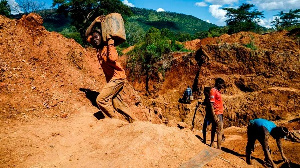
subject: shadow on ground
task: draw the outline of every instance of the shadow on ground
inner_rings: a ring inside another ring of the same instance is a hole
[[[80,88],[79,90],[85,93],[86,97],[87,98],[91,101],[92,105],[98,108],[98,106],[96,102],[96,100],[97,96],[101,93],[94,91],[93,91],[89,89],[84,88]]]
[[[101,93],[94,91],[93,91],[89,89],[84,88],[80,88],[79,90],[85,93],[86,97],[87,98],[89,99],[93,106],[97,107],[98,109],[97,101],[96,103],[97,96]],[[100,120],[105,118],[105,115],[100,111],[97,112],[93,114],[95,118],[96,117],[99,121]]]

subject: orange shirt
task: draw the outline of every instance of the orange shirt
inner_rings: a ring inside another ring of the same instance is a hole
[[[223,104],[220,91],[219,92],[216,88],[212,88],[210,92],[210,102],[213,103],[214,110],[215,114],[223,114]]]
[[[108,82],[112,79],[125,79],[126,77],[125,71],[118,60],[118,54],[116,49],[114,45],[107,45],[109,46],[104,46],[102,50],[97,50],[97,56],[104,73],[106,78],[107,83]]]

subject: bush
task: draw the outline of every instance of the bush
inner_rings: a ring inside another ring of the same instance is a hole
[[[68,38],[72,38],[73,39],[78,43],[82,45],[83,45],[83,41],[81,37],[81,35],[76,29],[74,26],[69,27],[62,30],[64,31],[59,32],[61,33],[61,34]]]
[[[150,79],[150,76],[157,75],[159,71],[163,75],[168,67],[161,67],[162,61],[169,59],[170,52],[179,51],[185,51],[184,46],[180,43],[170,39],[163,35],[168,33],[168,31],[164,30],[163,33],[157,28],[152,27],[146,34],[144,40],[136,45],[134,49],[130,52],[128,54],[129,57],[127,66],[131,69],[132,76],[136,76],[136,73],[140,73],[138,75],[146,75],[146,90],[148,93],[148,83]]]
[[[245,47],[250,48],[252,50],[256,50],[257,48],[254,43],[254,38],[255,37],[251,36],[251,41],[247,44],[245,44]]]
[[[1,0],[0,3],[0,15],[5,15],[3,16],[9,17],[11,13],[11,10],[7,0]]]

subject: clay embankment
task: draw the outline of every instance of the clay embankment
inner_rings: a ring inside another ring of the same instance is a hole
[[[204,100],[203,89],[205,87],[214,85],[214,78],[221,77],[227,82],[227,88],[223,92],[223,98],[225,102],[225,116],[226,126],[245,126],[250,119],[259,117],[263,117],[272,120],[291,120],[299,117],[300,108],[299,104],[300,96],[300,74],[300,55],[299,44],[295,38],[288,32],[284,31],[262,35],[246,32],[242,32],[231,35],[224,35],[220,37],[197,40],[185,43],[187,48],[194,49],[196,52],[183,54],[172,58],[158,65],[169,65],[168,69],[163,79],[154,76],[151,82],[153,99],[149,103],[150,105],[160,107],[164,116],[168,118],[171,124],[175,124],[180,121],[184,121],[191,126],[192,119],[197,102],[196,100],[190,105],[184,105],[178,102],[187,86],[191,86],[194,92],[194,99]],[[197,125],[201,130],[204,112],[204,107],[200,106],[196,116],[197,120]],[[145,84],[135,81],[132,83],[137,90],[143,91]]]
[[[185,87],[183,81],[193,80],[197,71],[197,63],[192,55],[186,56],[178,56],[176,63],[168,74],[156,99],[141,99],[135,90],[128,84],[125,88],[123,93],[127,96],[126,100],[133,111],[141,121],[129,125],[120,115],[120,119],[104,119],[98,120],[94,115],[98,110],[81,90],[88,89],[96,92],[89,92],[91,100],[101,89],[105,79],[94,55],[95,51],[83,48],[73,40],[67,39],[58,33],[46,31],[41,25],[42,19],[37,15],[31,14],[19,20],[13,20],[0,16],[0,65],[1,69],[0,88],[1,136],[0,151],[0,167],[131,167],[178,167],[187,163],[194,157],[199,155],[203,151],[215,151],[200,142],[201,132],[162,125],[148,122],[161,123],[159,110],[170,120],[169,125],[176,125],[177,121],[190,121],[187,117],[193,114],[191,112],[183,113],[175,108],[177,99]],[[244,160],[245,136],[245,128],[232,127],[225,130],[226,137],[223,152],[210,160],[199,162],[206,167],[262,167],[263,154],[261,150],[257,149],[255,155],[254,166],[247,166]],[[299,144],[285,140],[284,144],[287,157],[292,161],[292,165],[299,164],[299,156],[292,153],[299,153]],[[293,88],[288,85],[284,87],[274,85],[267,89],[275,92],[288,90],[294,92],[299,90],[298,85],[294,83]],[[213,77],[210,72],[209,66],[220,66],[212,63],[202,67],[200,77],[208,73],[207,78]],[[225,94],[226,101],[245,93],[236,88],[232,94]],[[281,165],[279,153],[274,146],[274,142],[270,145],[275,159]],[[290,123],[290,128],[297,129],[298,121]],[[191,111],[195,104],[194,104],[180,107]],[[197,116],[197,128],[201,127],[201,117]],[[216,76],[224,72],[226,68],[219,72]],[[177,65],[176,74],[172,74]],[[182,79],[174,78],[180,76],[182,73]],[[149,109],[145,108],[143,104],[148,105]],[[206,51],[213,55],[211,50]],[[204,81],[212,81],[199,78]],[[175,83],[179,87],[173,87]],[[161,103],[163,99],[167,103]],[[286,95],[289,101],[290,96]],[[156,104],[155,109],[152,103]],[[171,80],[172,75],[175,80]],[[295,113],[291,113],[292,118]],[[240,116],[236,116],[237,121]],[[231,79],[235,79],[233,75]]]

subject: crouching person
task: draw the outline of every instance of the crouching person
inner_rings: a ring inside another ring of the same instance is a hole
[[[276,166],[271,157],[270,150],[268,144],[268,139],[270,135],[276,140],[279,149],[282,157],[285,162],[289,162],[288,161],[283,152],[281,141],[280,139],[283,138],[288,135],[288,129],[285,127],[278,127],[272,122],[265,119],[263,119],[259,118],[259,119],[250,120],[250,122],[248,126],[247,131],[248,140],[246,148],[246,161],[248,164],[252,164],[251,161],[251,154],[254,150],[254,145],[256,140],[258,140],[262,146],[267,164],[271,164],[272,167],[275,168]]]

